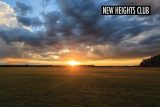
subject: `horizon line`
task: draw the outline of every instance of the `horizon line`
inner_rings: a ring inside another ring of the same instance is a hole
[[[42,65],[44,64],[41,65],[37,64],[33,65],[27,65],[21,64],[23,65],[17,64],[18,65],[14,64],[8,64],[4,65],[0,65],[0,67],[67,67],[71,65]],[[81,67],[139,67],[139,65],[135,65],[129,66],[131,65],[116,65],[118,66],[112,65],[114,66],[108,65],[109,66],[105,65],[76,65],[78,68],[78,66]]]

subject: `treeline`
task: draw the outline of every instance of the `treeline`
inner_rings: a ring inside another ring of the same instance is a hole
[[[160,67],[160,55],[156,55],[158,56],[154,56],[143,60],[140,64],[141,67]]]

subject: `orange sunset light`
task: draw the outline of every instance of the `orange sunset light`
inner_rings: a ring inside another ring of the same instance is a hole
[[[75,66],[80,65],[80,62],[73,60],[71,60],[66,63],[71,66]]]

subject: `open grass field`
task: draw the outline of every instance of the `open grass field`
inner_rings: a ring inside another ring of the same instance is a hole
[[[109,67],[111,68],[103,67],[85,67],[77,68],[67,67],[65,68],[61,67],[39,68],[22,68],[17,68],[5,67],[0,69],[0,107],[160,107],[160,68],[151,68],[117,67]]]

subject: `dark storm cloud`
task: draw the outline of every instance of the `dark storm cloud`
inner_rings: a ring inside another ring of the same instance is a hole
[[[147,38],[146,38],[139,43],[147,45],[152,44],[152,45],[159,44],[160,46],[160,33],[158,34],[156,34],[151,36]]]
[[[25,26],[30,26],[37,27],[42,25],[42,23],[38,17],[30,17],[30,15],[27,15],[32,12],[32,7],[21,2],[16,2],[16,6],[15,9],[17,13],[17,18],[18,22],[24,25]]]
[[[27,44],[35,46],[33,45],[40,45],[41,42],[43,38],[42,34],[38,32],[36,33],[34,33],[26,29],[22,28],[12,28],[4,26],[0,26],[0,38],[5,40],[7,43],[18,42],[23,42]]]
[[[100,6],[103,4],[99,1],[95,0],[89,0],[86,2],[83,0],[60,0],[59,2],[62,13],[60,12],[54,12],[48,13],[45,17],[47,26],[45,27],[49,30],[47,30],[47,33],[52,36],[56,36],[57,31],[58,32],[63,34],[63,36],[73,36],[73,38],[77,38],[79,43],[80,42],[92,44],[116,43],[117,45],[123,39],[127,37],[132,37],[137,35],[147,30],[150,30],[155,27],[154,25],[146,24],[145,23],[146,20],[142,21],[143,20],[136,20],[139,19],[145,19],[145,17],[141,18],[132,16],[133,17],[127,16],[101,16],[100,13]]]
[[[105,2],[101,2],[96,0],[89,0],[86,2],[83,0],[60,0],[59,3],[62,11],[65,16],[65,17],[69,17],[73,22],[74,23],[69,23],[69,26],[70,30],[68,30],[66,26],[66,30],[70,35],[73,34],[74,36],[74,38],[78,38],[78,42],[91,45],[113,45],[114,47],[112,47],[114,51],[113,55],[120,52],[124,54],[119,55],[121,56],[126,54],[124,53],[128,54],[127,57],[132,56],[136,56],[134,57],[140,56],[153,54],[155,53],[157,48],[159,48],[159,43],[155,45],[152,45],[154,40],[158,41],[156,36],[156,34],[154,38],[150,38],[147,40],[150,40],[150,44],[148,44],[144,45],[144,42],[140,42],[136,45],[132,44],[132,49],[134,50],[128,49],[127,51],[126,47],[130,44],[128,43],[122,46],[123,41],[137,36],[144,32],[149,31],[156,28],[160,26],[159,22],[158,24],[159,19],[155,17],[159,17],[159,13],[158,12],[159,8],[157,7],[158,3],[159,2],[155,0],[153,1],[150,0],[146,1],[124,0],[120,1],[112,1],[116,4],[131,5],[131,4],[138,5],[150,5],[152,6],[152,10],[154,14],[151,16],[146,16],[142,17],[136,16],[101,16],[100,13],[100,5]],[[146,49],[147,45],[151,48],[147,49]],[[73,33],[75,30],[74,35]]]
[[[60,38],[52,36],[51,37],[47,35],[46,34],[45,32],[41,31],[33,32],[22,27],[11,28],[6,26],[0,26],[0,39],[2,39],[6,41],[6,43],[10,44],[14,42],[21,42],[32,47],[33,45],[33,47],[36,46],[38,48],[43,50],[43,48],[47,45],[49,46],[54,45],[58,45],[60,44],[60,40],[59,40]]]
[[[20,2],[16,2],[16,5],[15,10],[17,14],[17,18],[18,22],[24,25],[24,26],[28,26],[37,27],[42,25],[42,23],[38,17],[30,17],[30,15],[27,15],[32,12],[33,8],[31,6],[27,5],[24,3]]]
[[[30,18],[32,17],[22,16],[18,16],[17,19],[19,22],[26,26],[35,26],[35,27],[43,25],[42,24],[42,23],[38,17]]]
[[[160,51],[156,51],[160,48],[159,42],[159,38],[156,32],[149,36],[147,38],[143,33],[156,29],[160,30],[160,22],[159,24],[160,19],[158,11],[155,9],[160,9],[156,6],[158,5],[158,1],[154,0],[152,4],[150,0],[146,1],[132,0],[118,0],[120,1],[115,0],[111,1],[101,0],[58,0],[59,10],[50,12],[43,14],[44,20],[44,24],[45,30],[40,32],[32,32],[28,30],[21,28],[15,28],[10,29],[8,28],[4,30],[0,29],[0,33],[1,37],[9,43],[15,41],[19,42],[23,42],[32,46],[41,46],[45,45],[59,49],[63,47],[68,47],[72,48],[79,49],[79,45],[83,44],[84,46],[88,46],[95,47],[98,45],[103,46],[107,45],[110,49],[98,48],[94,49],[93,53],[103,58],[120,58],[124,57],[128,58],[135,57],[142,57],[147,56],[152,54],[156,54]],[[147,4],[145,5],[151,4],[153,9],[154,13],[152,16],[101,16],[101,6],[106,4],[110,2],[109,4],[125,4],[129,5],[132,4],[136,5]],[[21,9],[20,14],[17,18],[19,22],[26,26],[39,26],[43,23],[37,18],[30,18],[25,15],[30,11],[29,7],[22,8],[24,5],[20,5]],[[143,35],[143,39],[131,39],[140,36],[138,35]],[[21,13],[26,14],[22,17]],[[137,43],[131,43],[135,41]],[[9,35],[12,34],[12,36]]]
[[[21,2],[16,2],[16,6],[15,10],[21,15],[23,15],[27,14],[27,13],[32,11],[32,7],[25,4]]]

